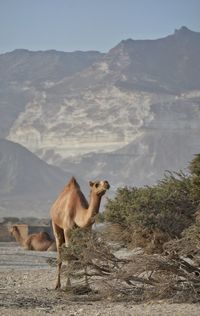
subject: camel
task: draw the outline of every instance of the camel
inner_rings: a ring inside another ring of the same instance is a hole
[[[94,224],[96,215],[98,214],[102,197],[110,187],[108,181],[104,181],[94,182],[90,181],[90,199],[88,203],[84,195],[81,191],[79,185],[74,177],[72,177],[68,184],[64,188],[52,206],[51,211],[50,209],[53,230],[56,242],[57,250],[57,281],[55,289],[59,289],[61,286],[60,276],[62,263],[61,254],[61,247],[64,243],[67,248],[69,244],[69,235],[71,230],[76,227],[85,228],[91,229],[93,224]],[[67,283],[70,287],[71,283],[70,280],[68,275]]]
[[[41,232],[29,235],[25,238],[23,238],[18,227],[15,225],[13,225],[10,230],[10,234],[14,237],[19,244],[27,250],[44,251],[56,251],[56,246],[55,241],[52,240],[47,232]]]

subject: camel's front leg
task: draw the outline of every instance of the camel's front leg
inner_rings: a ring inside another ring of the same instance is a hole
[[[55,289],[57,289],[61,288],[61,277],[60,279],[61,269],[62,264],[61,255],[61,245],[58,245],[57,243],[57,255],[58,253],[57,258],[57,280],[56,284]]]
[[[66,247],[70,246],[69,245],[69,239],[70,229],[64,229],[65,246]],[[66,288],[67,288],[71,287],[71,283],[69,275],[69,274],[68,272],[67,279]],[[68,261],[67,260],[67,265],[69,265]]]

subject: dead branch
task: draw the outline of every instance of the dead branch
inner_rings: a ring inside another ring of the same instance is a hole
[[[86,278],[92,288],[97,289],[102,298],[110,297],[114,300],[129,300],[139,302],[151,299],[168,299],[178,302],[200,302],[200,270],[198,266],[178,255],[169,257],[157,255],[137,254],[133,255],[130,259],[118,258],[107,245],[102,238],[92,232],[83,234],[78,231],[73,233],[73,237],[69,247],[63,249],[62,253],[63,259],[68,261],[66,272],[76,279]],[[81,292],[77,290],[77,293]]]

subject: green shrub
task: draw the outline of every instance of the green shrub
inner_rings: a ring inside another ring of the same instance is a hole
[[[195,156],[195,157],[191,162],[189,166],[189,167],[191,174],[191,179],[192,183],[191,192],[192,197],[196,202],[200,204],[200,154],[199,154]]]
[[[184,175],[182,172],[178,173],[174,173],[168,172],[160,182],[156,185],[151,187],[133,188],[119,188],[114,199],[109,199],[107,203],[104,215],[106,221],[114,224],[118,224],[126,233],[119,236],[119,240],[122,236],[126,236],[124,241],[131,242],[136,246],[139,244],[140,239],[142,239],[145,247],[150,243],[154,242],[156,244],[156,236],[162,236],[163,241],[170,238],[180,238],[183,231],[195,222],[195,214],[198,205],[197,192],[194,199],[193,187],[194,189],[194,181],[193,177]]]

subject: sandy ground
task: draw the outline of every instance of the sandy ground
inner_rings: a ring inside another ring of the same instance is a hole
[[[26,315],[48,315],[46,314],[74,316],[76,315],[99,316],[112,316],[119,315],[128,316],[132,315],[137,316],[154,316],[163,315],[178,316],[185,315],[196,316],[200,315],[200,305],[196,304],[171,304],[161,301],[138,305],[130,302],[113,302],[108,298],[102,301],[98,300],[98,296],[90,297],[83,295],[70,295],[64,290],[54,291],[56,271],[54,267],[50,267],[46,261],[48,257],[55,257],[55,253],[41,252],[25,251],[18,247],[13,243],[0,243],[0,315],[3,316],[13,315],[17,316]]]

